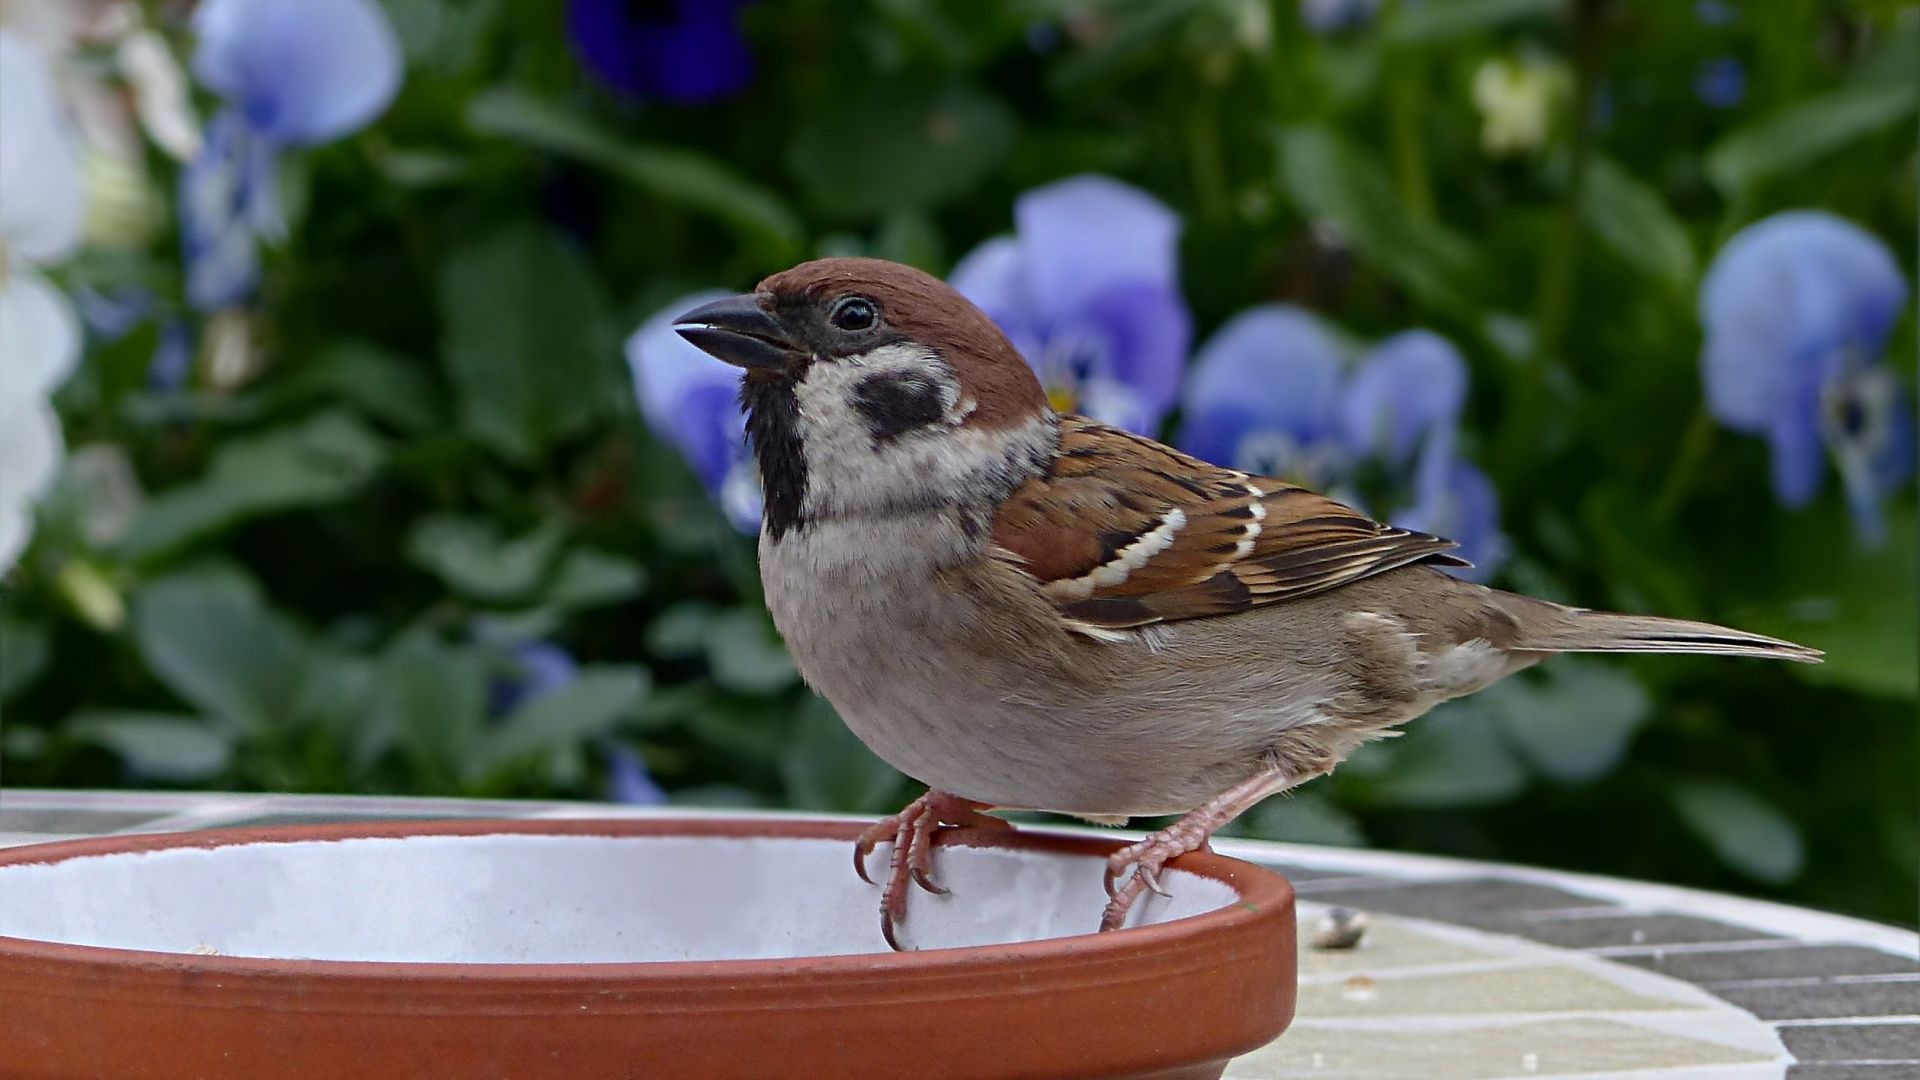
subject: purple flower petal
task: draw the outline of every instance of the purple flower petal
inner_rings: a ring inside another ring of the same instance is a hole
[[[195,18],[201,41],[192,66],[201,81],[236,107],[259,136],[281,143],[302,145],[326,142],[360,129],[384,111],[397,93],[402,75],[401,55],[392,27],[378,5],[369,0],[205,0]]]
[[[494,681],[490,688],[490,712],[496,716],[504,716],[529,703],[571,685],[578,678],[578,665],[570,653],[548,640],[519,643],[509,651],[508,660],[513,672],[507,677]]]
[[[1792,383],[1787,401],[1767,418],[1766,436],[1770,447],[1770,474],[1776,496],[1785,506],[1798,507],[1808,504],[1819,492],[1826,468],[1820,416],[1821,371],[1804,366],[1787,373]]]
[[[1023,249],[1017,239],[1011,236],[1002,236],[983,241],[957,263],[949,276],[949,283],[1004,328],[1011,322],[1026,323],[1032,320],[1029,310],[1032,293],[1024,273]]]
[[[1777,496],[1786,506],[1802,506],[1817,494],[1824,474],[1826,450],[1840,459],[1858,519],[1870,530],[1874,518],[1861,508],[1877,486],[1868,479],[1875,470],[1865,463],[1877,454],[1851,446],[1846,424],[1830,421],[1826,410],[1873,370],[1906,297],[1906,283],[1890,251],[1877,238],[1848,222],[1820,211],[1794,211],[1770,217],[1738,233],[1717,256],[1702,285],[1701,316],[1707,332],[1702,364],[1707,399],[1714,416],[1731,429],[1767,436],[1770,445],[1772,482]]]
[[[147,381],[148,387],[157,393],[172,393],[184,386],[191,374],[193,355],[193,336],[185,319],[173,318],[168,321],[162,329],[159,341],[149,362]]]
[[[1747,78],[1744,64],[1732,57],[1720,57],[1704,63],[1696,73],[1694,84],[1695,94],[1705,104],[1714,109],[1733,108],[1745,99]]]
[[[757,529],[760,510],[758,481],[747,449],[744,420],[738,403],[741,371],[686,343],[672,328],[676,318],[702,304],[729,294],[716,290],[688,295],[664,306],[627,340],[626,353],[644,418],[657,436],[677,448],[710,492],[718,496],[729,520],[744,532]]]
[[[1906,283],[1886,245],[1859,227],[1822,211],[1793,211],[1770,217],[1737,233],[1718,254],[1703,280],[1700,309],[1706,335],[1703,370],[1708,400],[1717,418],[1733,429],[1758,433],[1770,426],[1772,414],[1796,400],[1789,374],[1798,365],[1821,362],[1824,355],[1846,347],[1877,357],[1906,297]]]
[[[1105,328],[1108,344],[1105,368],[1096,374],[1128,387],[1145,411],[1144,426],[1131,428],[1151,435],[1177,400],[1192,337],[1191,315],[1176,289],[1161,283],[1135,280],[1116,282],[1090,299],[1081,316],[1085,322]]]
[[[1016,202],[1015,215],[1023,272],[1038,317],[1046,323],[1074,318],[1115,285],[1147,284],[1178,293],[1178,217],[1161,202],[1137,188],[1103,176],[1085,175],[1053,183],[1022,195]]]
[[[1220,328],[1198,351],[1184,397],[1185,419],[1178,441],[1182,448],[1209,461],[1265,473],[1287,472],[1275,466],[1290,456],[1312,464],[1305,472],[1341,472],[1335,462],[1320,460],[1338,449],[1339,409],[1343,361],[1338,347],[1317,318],[1289,305],[1263,305],[1239,314]],[[1322,485],[1340,477],[1313,476]]]
[[[1361,457],[1379,453],[1390,467],[1405,466],[1429,432],[1456,424],[1465,403],[1468,378],[1467,366],[1450,342],[1429,330],[1411,330],[1386,339],[1367,354],[1352,378],[1342,404],[1343,429],[1349,451]]]
[[[568,10],[568,30],[574,49],[587,70],[609,88],[628,97],[661,99],[680,104],[696,104],[726,97],[744,88],[753,76],[753,55],[736,22],[740,0],[666,0],[641,6],[628,0],[572,0]]]
[[[606,758],[607,776],[606,798],[610,801],[623,804],[649,806],[665,804],[668,800],[666,793],[650,775],[641,756],[629,746],[612,739],[603,739],[599,745]]]
[[[1377,11],[1379,0],[1301,0],[1299,11],[1303,24],[1316,33],[1327,34],[1356,27],[1370,20]]]
[[[266,196],[262,187],[272,184],[271,150],[252,133],[237,113],[230,109],[217,114],[208,125],[201,152],[181,173],[178,194],[181,238],[188,279],[188,302],[199,311],[213,311],[240,304],[252,296],[261,274],[255,223],[262,215],[255,205]]]
[[[1506,543],[1499,530],[1499,504],[1497,490],[1486,474],[1471,464],[1458,459],[1445,459],[1441,468],[1423,468],[1414,505],[1393,516],[1393,525],[1452,539],[1460,545],[1456,553],[1475,565],[1448,571],[1468,580],[1485,581],[1504,556]]]

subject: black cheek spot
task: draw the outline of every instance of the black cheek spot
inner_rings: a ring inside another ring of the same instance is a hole
[[[946,406],[942,389],[930,376],[911,371],[877,373],[864,378],[854,389],[853,404],[864,418],[870,434],[876,442],[891,441],[910,431],[938,422],[944,417]]]

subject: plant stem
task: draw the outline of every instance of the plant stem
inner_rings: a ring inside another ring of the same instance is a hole
[[[1672,520],[1698,477],[1701,467],[1708,458],[1717,430],[1703,402],[1696,409],[1671,460],[1670,465],[1652,504],[1652,513],[1655,520],[1664,526]]]
[[[1525,475],[1539,464],[1538,437],[1551,372],[1564,368],[1564,341],[1577,269],[1577,257],[1583,236],[1581,205],[1592,140],[1590,119],[1602,53],[1601,22],[1606,0],[1580,0],[1576,8],[1574,38],[1577,42],[1576,79],[1570,117],[1571,142],[1567,181],[1560,200],[1535,299],[1532,342],[1527,359],[1520,371],[1503,433],[1502,458],[1508,476]]]
[[[1422,97],[1426,72],[1425,53],[1417,46],[1391,51],[1385,59],[1390,71],[1387,91],[1388,118],[1393,169],[1402,204],[1415,221],[1427,224],[1435,219],[1435,206],[1421,120],[1423,110]],[[1399,4],[1389,2],[1385,16],[1389,21],[1398,13]]]

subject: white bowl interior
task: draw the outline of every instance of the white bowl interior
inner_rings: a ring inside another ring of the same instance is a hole
[[[0,866],[0,936],[137,950],[273,958],[454,963],[578,963],[773,958],[884,951],[878,927],[879,889],[854,877],[849,842],[803,838],[502,834],[237,844],[82,857],[54,863]],[[1096,928],[1105,901],[1100,858],[1022,850],[944,847],[935,852],[935,880],[952,890],[945,898],[913,888],[901,937],[910,947],[931,948],[1014,942],[1086,933]],[[1194,874],[1170,870],[1161,877],[1172,898],[1144,894],[1129,925],[1167,921],[1225,907],[1237,898],[1231,886]],[[872,856],[870,874],[882,875],[889,847]]]

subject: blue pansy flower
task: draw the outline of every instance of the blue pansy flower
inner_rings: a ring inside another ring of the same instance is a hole
[[[1016,235],[987,241],[964,258],[952,273],[952,284],[998,323],[1038,374],[1055,406],[1138,432],[1153,433],[1175,402],[1191,338],[1191,317],[1178,288],[1178,218],[1167,206],[1140,190],[1106,177],[1081,175],[1021,195],[1015,206]]]
[[[1889,335],[1907,299],[1907,285],[1888,246],[1858,226],[1822,211],[1790,211],[1763,220],[1737,233],[1715,258],[1703,281],[1699,309],[1706,332],[1702,363],[1706,397],[1714,417],[1733,430],[1765,436],[1770,443],[1772,482],[1778,498],[1788,506],[1804,506],[1819,492],[1830,455],[1842,475],[1852,513],[1863,536],[1873,542],[1885,535],[1878,502],[1910,477],[1915,463],[1912,395],[1882,357]]]
[[[741,372],[686,342],[672,327],[677,318],[693,308],[730,294],[717,290],[692,294],[668,304],[645,322],[627,342],[626,353],[644,418],[657,436],[675,447],[718,501],[728,520],[745,533],[757,530],[762,508],[762,494],[755,465],[747,449],[744,418],[738,403]]]
[[[606,762],[606,798],[615,803],[650,806],[665,804],[668,800],[667,794],[650,774],[641,755],[627,745],[611,738],[601,740],[600,747]]]
[[[1740,104],[1745,98],[1747,80],[1744,65],[1734,57],[1720,57],[1703,63],[1696,73],[1694,83],[1695,95],[1709,107],[1719,109],[1731,108]]]
[[[398,44],[383,11],[371,0],[205,0],[194,17],[200,40],[192,68],[201,82],[223,99],[225,106],[209,123],[200,152],[181,175],[179,203],[190,303],[200,310],[216,310],[246,300],[257,286],[259,271],[258,237],[279,238],[285,231],[277,196],[277,156],[286,148],[324,143],[360,129],[384,111],[399,88],[402,70]]]
[[[1184,419],[1177,442],[1181,448],[1203,459],[1250,472],[1286,479],[1321,490],[1330,490],[1347,481],[1352,462],[1342,430],[1343,355],[1329,332],[1315,316],[1288,305],[1270,304],[1249,309],[1228,321],[1199,349],[1184,395]]]
[[[1413,329],[1375,345],[1349,375],[1335,337],[1317,317],[1291,306],[1270,303],[1235,316],[1201,346],[1186,388],[1179,446],[1196,456],[1251,472],[1283,478],[1328,493],[1355,506],[1363,505],[1356,488],[1365,480],[1384,479],[1403,508],[1391,515],[1392,523],[1456,539],[1463,557],[1477,564],[1462,576],[1485,578],[1502,553],[1497,494],[1485,474],[1457,456],[1457,432],[1469,382],[1466,365],[1451,343],[1429,331]]]
[[[572,0],[568,12],[568,30],[574,49],[585,67],[607,87],[628,97],[660,99],[680,104],[698,104],[734,94],[751,82],[754,58],[736,20],[745,0]]]

